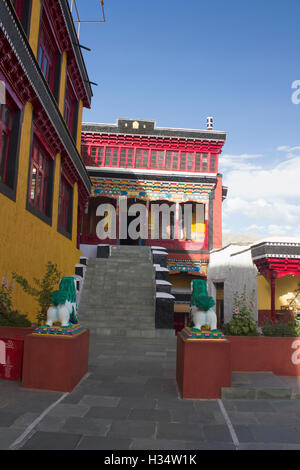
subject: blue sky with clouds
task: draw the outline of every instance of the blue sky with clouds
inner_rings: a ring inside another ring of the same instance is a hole
[[[106,24],[81,24],[80,43],[93,50],[84,53],[90,80],[99,83],[93,89],[94,95],[91,110],[84,110],[84,121],[115,123],[118,117],[154,119],[158,126],[205,129],[207,115],[213,114],[216,129],[227,131],[227,141],[223,149],[220,168],[229,193],[223,207],[223,220],[224,232],[240,233],[249,232],[265,235],[300,235],[300,186],[298,182],[300,171],[300,104],[292,103],[292,83],[300,78],[299,49],[299,32],[300,0],[216,0],[212,1],[192,0],[105,0]],[[101,19],[101,10],[99,0],[77,0],[81,19]]]

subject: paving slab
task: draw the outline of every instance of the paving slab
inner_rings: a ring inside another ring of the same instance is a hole
[[[50,450],[123,450],[211,450],[300,449],[300,400],[296,398],[288,399],[265,397],[261,399],[199,400],[183,400],[179,397],[176,381],[176,338],[142,339],[91,337],[89,374],[70,394],[22,389],[21,383],[1,380],[0,393],[0,449],[8,449],[16,442],[15,449]],[[256,386],[276,384],[268,373],[252,379]],[[291,388],[297,389],[299,382],[298,378],[279,379]],[[249,384],[249,378],[238,375],[235,382],[241,385],[240,389],[245,389]],[[41,418],[41,414],[60,399],[53,409]],[[232,433],[233,428],[236,438]]]

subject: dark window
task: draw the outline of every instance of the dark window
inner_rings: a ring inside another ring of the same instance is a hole
[[[82,159],[85,165],[86,164],[87,166],[88,162],[88,146],[86,145],[82,145],[81,149],[81,153]]]
[[[216,155],[211,155],[210,160],[210,170],[211,172],[215,172],[216,170]]]
[[[0,182],[7,184],[8,182],[9,167],[10,151],[11,140],[12,134],[13,118],[14,112],[12,107],[8,104],[0,105]]]
[[[29,190],[29,194],[28,201],[30,206],[35,208],[40,213],[50,218],[52,207],[52,197],[53,175],[53,161],[40,143],[37,138],[34,138],[30,167]]]
[[[133,165],[133,149],[128,149],[127,152],[127,162],[126,166],[128,167],[132,167]]]
[[[73,188],[62,174],[60,185],[59,203],[58,214],[58,228],[65,233],[70,235],[72,232],[72,224],[73,202]]]
[[[96,162],[97,147],[91,147],[90,156],[91,154],[90,159],[90,163],[89,161],[90,166],[95,166]]]
[[[166,152],[166,169],[171,169],[172,157],[172,152]]]
[[[173,154],[172,169],[173,169],[177,170],[178,168],[178,152],[173,152]]]
[[[33,0],[12,0],[16,13],[23,27],[26,34],[28,35],[29,29],[29,24],[31,9],[31,1]]]
[[[163,168],[164,161],[162,160],[164,160],[163,156],[164,158],[164,152],[162,151],[158,151],[157,166],[157,168]]]
[[[118,162],[118,148],[112,148],[108,147],[106,148],[105,157],[105,161],[104,166],[117,166]]]
[[[151,162],[150,164],[151,168],[163,168],[164,162],[164,151],[151,151]]]
[[[102,147],[91,147],[90,153],[90,157],[88,165],[91,166],[102,166],[103,150],[105,149]]]
[[[132,167],[133,159],[133,149],[121,148],[120,155],[120,167]]]
[[[138,149],[136,150],[136,154],[135,167],[138,168],[148,168],[148,163],[149,151],[147,150]]]
[[[75,139],[76,139],[77,131],[76,126],[77,128],[77,121],[76,117],[78,102],[77,100],[70,81],[68,77],[67,81],[65,97],[64,110],[64,119],[70,132],[74,138]]]
[[[195,171],[200,171],[201,165],[201,153],[196,153],[195,156]]]
[[[55,41],[51,33],[50,26],[47,26],[47,21],[44,15],[42,22],[38,52],[38,62],[40,66],[42,72],[52,92],[57,94],[57,84],[55,83],[58,79],[58,70],[60,66],[59,55],[59,51],[56,45],[55,46]]]
[[[203,154],[202,157],[202,171],[206,172],[207,170],[207,154]]]
[[[181,151],[180,164],[180,170],[185,170],[186,168],[186,153],[182,152]]]
[[[187,170],[190,171],[193,169],[193,153],[188,153],[187,156]]]

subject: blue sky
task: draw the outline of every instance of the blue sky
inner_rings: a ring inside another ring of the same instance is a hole
[[[220,170],[228,187],[228,197],[223,206],[224,232],[240,233],[245,232],[280,235],[300,235],[300,188],[297,177],[300,173],[300,106],[292,103],[292,82],[300,79],[299,52],[299,30],[300,0],[217,0],[212,1],[193,0],[105,0],[106,24],[81,24],[80,43],[93,50],[84,54],[90,80],[98,83],[98,87],[93,87],[94,96],[91,110],[84,110],[84,120],[90,122],[116,122],[118,117],[154,119],[158,126],[205,129],[207,116],[212,113],[216,130],[227,131],[227,139],[221,158]],[[77,0],[81,19],[101,18],[100,0]]]

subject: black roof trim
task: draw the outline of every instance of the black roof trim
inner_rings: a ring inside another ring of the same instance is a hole
[[[82,132],[91,132],[105,134],[118,134],[137,135],[161,137],[176,138],[180,138],[208,140],[226,141],[226,133],[218,131],[199,130],[193,129],[164,128],[156,127],[156,121],[127,119],[118,119],[116,125],[112,124],[94,123],[82,123]],[[136,129],[132,127],[125,127],[125,124],[136,122],[136,120],[139,124],[139,128]]]
[[[81,50],[75,28],[72,16],[68,2],[65,0],[59,0],[59,2],[65,21],[66,26],[68,30],[71,40],[72,46],[77,63],[84,85],[88,99],[90,105],[91,103],[91,99],[93,95],[92,89],[90,83],[89,78]],[[78,43],[78,47],[73,45]]]
[[[123,172],[113,171],[109,171],[93,170],[87,169],[89,177],[101,177],[133,179],[135,180],[142,179],[146,179],[158,181],[166,181],[198,183],[205,183],[216,184],[216,177],[209,177],[201,176],[197,177],[174,175],[159,174],[139,173]]]

